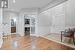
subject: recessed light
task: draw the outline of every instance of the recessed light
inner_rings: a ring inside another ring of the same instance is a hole
[[[13,0],[13,3],[16,3],[16,0]]]

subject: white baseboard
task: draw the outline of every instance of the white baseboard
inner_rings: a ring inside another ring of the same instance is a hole
[[[13,34],[17,34],[15,33],[10,33]]]
[[[69,45],[66,43],[60,42],[49,38],[42,36],[40,37],[42,37],[52,41],[63,45],[73,48],[75,48],[75,45]]]
[[[34,36],[39,37],[39,35],[35,34],[30,34],[30,36]]]

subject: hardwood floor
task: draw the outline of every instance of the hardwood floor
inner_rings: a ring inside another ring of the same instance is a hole
[[[16,36],[18,37],[11,35],[13,36],[8,36],[8,38],[3,40],[5,41],[4,42],[2,48],[0,50],[75,50],[75,49],[62,45],[49,40],[41,37],[30,37],[28,36],[24,37]]]

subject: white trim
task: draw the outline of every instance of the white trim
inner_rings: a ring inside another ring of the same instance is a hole
[[[30,36],[32,36],[41,37],[39,35],[35,34],[30,34]]]
[[[18,34],[16,33],[10,33],[13,34]]]
[[[63,45],[73,48],[75,48],[75,45],[70,45],[66,43],[60,42],[49,38],[42,36],[40,37],[42,37],[52,41]]]
[[[46,11],[47,10],[60,4],[69,0],[56,0],[55,2],[49,3],[45,6],[44,5],[41,9],[40,7],[40,12]]]
[[[1,38],[0,43],[0,49],[2,47],[3,41]]]

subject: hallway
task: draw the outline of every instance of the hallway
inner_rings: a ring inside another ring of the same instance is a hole
[[[65,37],[63,38],[63,42],[59,41],[62,39],[61,32],[61,31],[65,31],[67,29],[71,28],[75,28],[75,21],[74,23],[75,19],[75,0],[0,0],[0,50],[75,50],[75,45],[73,43],[69,43],[68,39],[66,42],[65,39],[64,41]],[[73,40],[75,36],[74,35],[74,31],[73,34]],[[65,44],[60,44],[63,43]],[[63,45],[66,44],[68,45]],[[74,40],[73,41],[74,43]],[[69,45],[71,46],[68,46]]]

